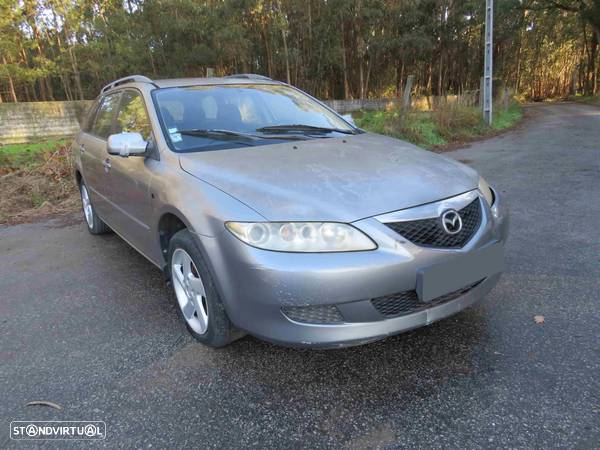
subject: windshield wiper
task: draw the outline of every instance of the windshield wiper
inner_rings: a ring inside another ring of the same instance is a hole
[[[254,136],[245,133],[222,129],[190,129],[186,130],[180,130],[176,131],[177,134],[191,136],[203,137],[214,138],[232,138],[237,139],[241,138],[254,139]]]
[[[310,132],[323,133],[336,132],[346,134],[355,134],[354,130],[347,130],[335,128],[321,127],[303,124],[291,124],[287,125],[279,125],[267,126],[256,129],[256,131],[261,132],[282,132],[289,131]]]
[[[245,139],[249,140],[272,139],[277,139],[296,140],[300,138],[296,136],[263,136],[223,129],[190,129],[186,130],[179,130],[175,132],[181,135],[192,136],[209,138],[213,138],[225,140],[232,140]]]

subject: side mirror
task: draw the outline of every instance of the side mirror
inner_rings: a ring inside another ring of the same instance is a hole
[[[145,156],[148,142],[143,139],[140,133],[134,132],[123,132],[121,133],[115,134],[108,136],[107,152],[112,155],[116,155],[124,157],[135,156]]]
[[[354,126],[356,126],[356,125],[351,114],[347,114],[342,116],[344,120],[345,120],[349,123]]]

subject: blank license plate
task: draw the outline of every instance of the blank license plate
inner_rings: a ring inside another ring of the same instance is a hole
[[[479,249],[472,253],[463,254],[450,261],[420,269],[417,274],[417,295],[421,301],[427,302],[446,294],[453,292],[504,270],[504,248],[499,242]]]

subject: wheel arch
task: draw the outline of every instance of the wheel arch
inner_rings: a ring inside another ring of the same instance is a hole
[[[188,221],[179,211],[171,210],[165,210],[160,216],[157,226],[159,244],[164,265],[167,263],[167,255],[170,241],[174,234],[181,230],[186,229],[193,231],[193,230]]]
[[[168,257],[169,245],[171,239],[178,231],[186,229],[198,238],[198,234],[192,226],[186,216],[177,209],[170,207],[161,212],[157,226],[159,240],[160,250],[162,258],[161,264],[166,277],[170,278]],[[195,239],[196,244],[205,259],[208,268],[214,280],[220,294],[222,294],[219,278],[217,277],[210,257],[200,239]]]
[[[83,177],[79,168],[76,168],[74,173],[76,182],[78,187],[80,188],[83,180]]]

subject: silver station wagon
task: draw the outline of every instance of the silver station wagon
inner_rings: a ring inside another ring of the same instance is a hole
[[[504,267],[504,245],[508,231],[508,212],[501,196],[472,169],[453,160],[418,148],[404,141],[365,132],[317,100],[292,86],[257,75],[246,74],[217,78],[151,80],[140,75],[120,79],[103,88],[72,146],[86,224],[92,234],[114,231],[169,277],[181,315],[190,333],[203,344],[220,347],[247,333],[275,343],[294,346],[333,347],[361,344],[422,326],[451,315],[479,301],[497,282]]]

